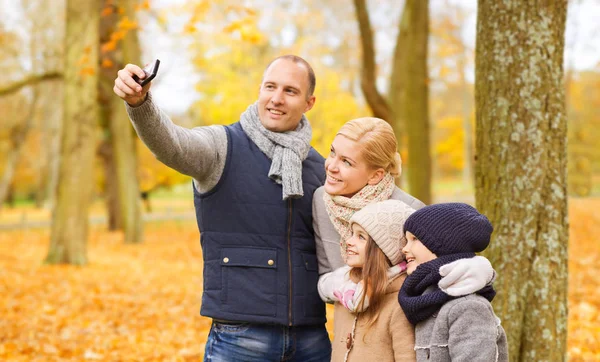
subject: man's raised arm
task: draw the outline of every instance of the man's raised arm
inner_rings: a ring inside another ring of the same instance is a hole
[[[141,68],[129,63],[125,68],[120,70],[113,89],[116,94],[126,102],[127,112],[139,137],[153,153],[159,161],[172,168],[195,179],[200,192],[206,192],[216,185],[224,168],[227,149],[227,137],[223,126],[198,127],[191,130],[174,124],[168,116],[153,103],[152,96],[149,92],[152,82],[142,87],[131,77],[135,74],[142,79],[146,76]]]

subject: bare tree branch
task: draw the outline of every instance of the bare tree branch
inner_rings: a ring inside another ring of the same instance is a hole
[[[361,87],[366,100],[373,112],[374,116],[382,119],[389,123],[393,126],[393,116],[390,108],[387,102],[377,89],[376,84],[376,72],[375,53],[373,41],[373,35],[370,23],[368,11],[364,0],[354,0],[355,10],[361,36],[362,54],[361,81]]]
[[[0,96],[5,96],[17,92],[23,88],[32,85],[36,85],[45,81],[51,80],[62,79],[63,75],[62,72],[55,71],[42,74],[31,75],[22,80],[4,87],[0,87]]]

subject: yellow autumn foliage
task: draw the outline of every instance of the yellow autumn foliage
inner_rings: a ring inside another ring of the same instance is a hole
[[[148,192],[161,187],[169,188],[175,185],[191,181],[190,177],[184,175],[166,166],[156,159],[156,158],[146,146],[137,138],[138,166],[138,178],[141,192]]]
[[[455,116],[450,116],[439,120],[436,126],[435,133],[437,136],[434,141],[435,149],[434,155],[436,160],[436,165],[441,172],[446,175],[458,174],[463,168],[465,164],[465,150],[464,146],[465,138],[465,131],[463,127],[463,119]]]
[[[147,224],[145,243],[140,245],[124,244],[122,233],[105,231],[103,227],[92,227],[88,249],[90,264],[83,267],[41,265],[49,243],[49,229],[1,231],[0,236],[0,343],[0,361],[112,360],[175,361],[201,361],[211,320],[199,315],[202,285],[202,258],[198,232],[194,220],[158,222]],[[570,216],[568,361],[600,361],[600,279],[596,278],[600,270],[600,245],[597,241],[600,229],[600,198],[590,199],[571,199],[569,209]],[[18,216],[22,210],[9,210],[0,216],[0,224],[14,213]],[[328,308],[328,331],[332,334],[332,309]]]

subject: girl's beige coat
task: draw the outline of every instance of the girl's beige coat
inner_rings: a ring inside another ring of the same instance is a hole
[[[347,361],[366,362],[364,361],[386,362],[401,361],[405,362],[416,361],[414,348],[415,342],[414,328],[405,316],[398,302],[398,292],[407,274],[402,274],[393,281],[388,287],[378,320],[367,331],[366,324],[366,318],[363,314],[359,314],[354,333],[353,343]],[[332,362],[344,361],[348,344],[348,336],[352,331],[356,315],[352,314],[343,306],[339,303],[335,303],[334,316],[334,338],[332,342]]]

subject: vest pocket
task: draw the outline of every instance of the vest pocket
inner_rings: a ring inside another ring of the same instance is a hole
[[[222,274],[222,281],[221,300],[224,310],[230,313],[237,313],[243,315],[252,315],[275,316],[277,311],[276,305],[277,301],[276,287],[277,279],[277,250],[272,248],[246,247],[242,248],[232,247],[223,247],[221,251],[221,258],[220,262]]]
[[[324,305],[318,293],[317,286],[319,276],[318,271],[318,263],[316,255],[306,253],[302,253],[305,277],[303,282],[304,288],[304,317],[320,317],[324,315]]]

